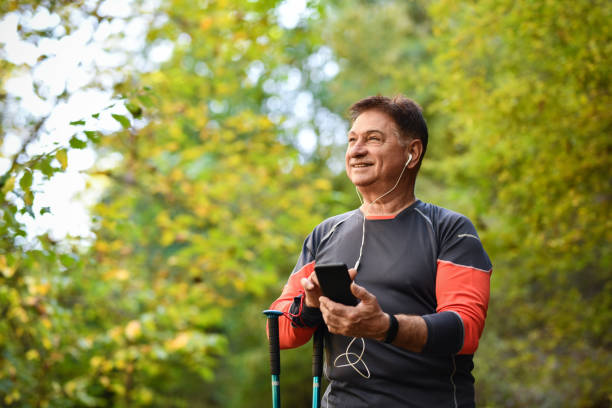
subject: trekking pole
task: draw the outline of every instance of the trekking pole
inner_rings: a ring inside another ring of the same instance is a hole
[[[312,365],[313,387],[312,408],[320,408],[321,396],[321,381],[323,365],[324,334],[325,327],[322,323],[317,329],[313,337],[313,348]]]
[[[274,310],[266,310],[262,312],[267,316],[269,344],[270,360],[273,408],[280,408],[280,358],[279,339],[278,318],[284,313]]]

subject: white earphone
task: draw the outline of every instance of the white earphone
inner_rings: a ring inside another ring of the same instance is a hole
[[[412,154],[409,154],[409,156],[405,164],[406,167],[411,161],[412,159]]]

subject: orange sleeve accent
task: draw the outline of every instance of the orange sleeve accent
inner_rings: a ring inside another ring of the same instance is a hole
[[[457,312],[463,321],[464,331],[464,343],[458,354],[472,354],[477,350],[479,339],[483,331],[488,307],[490,286],[490,277],[491,271],[486,271],[471,267],[455,264],[448,261],[438,260],[437,276],[436,283],[437,312],[452,311]]]
[[[314,270],[314,261],[307,264],[298,271],[290,276],[280,296],[269,308],[273,310],[277,310],[288,313],[295,297],[304,293],[303,289],[300,282],[301,278],[309,276]],[[279,344],[281,349],[285,349],[298,347],[309,341],[316,329],[306,327],[302,328],[298,327],[292,327],[290,319],[285,316],[279,316]]]

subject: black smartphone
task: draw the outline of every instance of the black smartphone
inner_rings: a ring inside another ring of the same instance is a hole
[[[334,301],[340,303],[351,306],[357,305],[359,301],[352,293],[350,289],[351,281],[347,266],[344,264],[324,264],[320,265],[315,265],[315,272],[324,295]]]

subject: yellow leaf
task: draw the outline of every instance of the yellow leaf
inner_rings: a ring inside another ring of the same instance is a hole
[[[67,395],[71,397],[72,397],[76,389],[77,385],[75,380],[71,380],[73,381],[68,381],[64,386],[64,390]]]
[[[17,319],[18,318],[22,323],[27,323],[29,322],[29,318],[27,312],[21,307],[17,307],[13,309],[13,313]]]
[[[31,349],[27,351],[25,355],[27,360],[35,360],[39,358],[39,354],[37,350],[33,349]]]
[[[131,320],[127,325],[125,329],[125,333],[127,338],[131,340],[132,340],[140,336],[142,332],[140,322],[139,322],[135,320]]]
[[[120,327],[115,327],[109,330],[109,336],[115,341],[119,341],[121,337],[121,333],[122,331]]]
[[[60,163],[63,170],[66,170],[68,164],[67,151],[64,149],[60,150],[56,153],[56,158]]]
[[[2,189],[2,193],[5,194],[10,191],[12,191],[15,185],[15,177],[10,177],[6,182]]]
[[[168,341],[166,345],[169,350],[175,351],[183,348],[187,345],[190,338],[189,334],[185,332],[181,332],[173,339],[169,341]]]
[[[43,338],[42,341],[43,347],[48,350],[50,350],[52,348],[52,344],[50,340],[47,338]]]
[[[174,243],[175,235],[172,230],[167,229],[163,231],[160,241],[161,244],[165,246],[170,245],[173,241]]]
[[[148,405],[153,401],[154,395],[149,389],[145,388],[141,388],[138,393],[138,397],[139,402],[143,404]]]
[[[100,252],[104,253],[109,251],[109,245],[107,242],[101,241],[97,241],[94,246],[97,251]]]
[[[50,284],[48,283],[40,283],[42,284],[35,285],[33,292],[39,294],[43,296],[47,294],[48,293],[50,288]]]
[[[118,269],[114,269],[110,270],[103,275],[103,279],[106,280],[115,279],[119,281],[126,281],[129,277],[129,272],[125,269],[120,269],[122,268]]]
[[[6,277],[7,278],[11,278],[14,274],[16,269],[7,265],[6,257],[4,255],[0,255],[0,273]]]
[[[314,185],[314,187],[320,190],[324,190],[328,191],[332,189],[332,187],[331,182],[327,179],[321,179],[323,178],[315,180]]]
[[[92,368],[96,368],[100,366],[102,364],[103,360],[103,358],[99,356],[95,356],[90,359],[90,364]]]
[[[26,205],[30,206],[33,204],[34,198],[32,191],[26,191],[24,195],[24,201]]]
[[[212,26],[213,20],[211,17],[205,17],[207,18],[203,18],[200,22],[200,28],[202,31],[206,31],[207,30]]]

